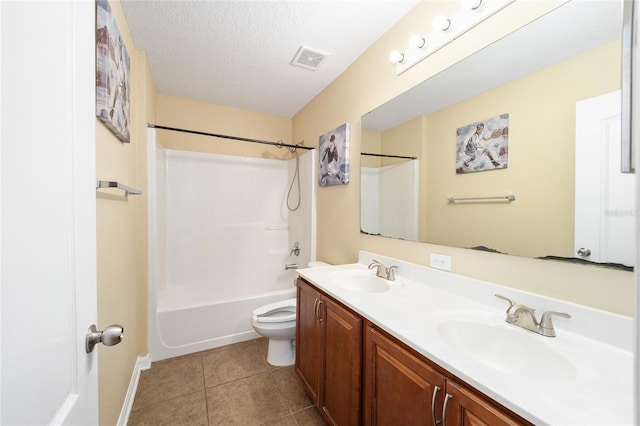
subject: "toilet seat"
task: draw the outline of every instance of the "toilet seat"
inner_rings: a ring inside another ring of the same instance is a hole
[[[293,298],[265,305],[254,310],[253,313],[253,320],[260,323],[281,323],[291,321],[295,321],[296,317],[296,298]]]

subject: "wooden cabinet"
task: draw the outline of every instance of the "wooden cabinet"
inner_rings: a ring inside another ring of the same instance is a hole
[[[318,318],[318,302],[322,295],[299,278],[297,281],[297,291],[296,344],[295,371],[302,381],[307,392],[318,407],[321,376],[321,351],[323,343],[321,329],[322,325]]]
[[[329,422],[336,425],[360,425],[362,353],[362,320],[358,315],[347,309],[331,298],[320,292],[300,277],[297,282],[298,289],[297,296],[296,371],[308,392]]]
[[[373,326],[367,325],[365,330],[364,391],[364,405],[363,419],[365,425],[431,425],[437,408],[442,406],[445,384],[445,377],[434,369]]]
[[[445,424],[452,425],[477,426],[531,425],[531,423],[510,412],[484,395],[476,391],[472,388],[457,382],[453,379],[448,379],[446,386],[446,396],[447,402]]]
[[[530,423],[452,375],[411,348],[358,315],[301,278],[297,279],[296,371],[307,391],[328,422],[335,425],[386,425],[483,426],[530,425]]]
[[[448,373],[402,343],[371,324],[365,326],[364,347],[364,377],[363,420],[365,425],[457,425],[474,426],[529,425],[530,423],[511,412],[482,394],[463,384]]]

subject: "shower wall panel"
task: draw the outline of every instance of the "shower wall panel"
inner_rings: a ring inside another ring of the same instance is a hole
[[[190,289],[201,299],[204,293],[216,300],[241,298],[254,294],[282,289],[284,284],[291,285],[278,278],[284,274],[284,265],[289,255],[288,242],[289,213],[284,202],[288,177],[287,161],[210,154],[182,151],[166,150],[166,218],[165,222],[166,244],[166,284],[168,290],[183,289],[190,293]]]

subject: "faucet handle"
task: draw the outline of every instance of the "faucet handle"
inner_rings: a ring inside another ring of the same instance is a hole
[[[395,275],[394,270],[399,269],[397,268],[399,267],[394,265],[387,268],[387,280],[394,281],[395,279]]]
[[[507,307],[507,312],[514,306],[517,304],[511,299],[507,297],[497,294],[493,295],[498,298],[507,301],[510,305],[508,309]]]
[[[571,318],[571,315],[564,313],[551,311],[543,312],[539,325],[540,330],[543,335],[550,337],[555,337],[555,332],[552,321],[552,316],[556,316],[569,319]]]

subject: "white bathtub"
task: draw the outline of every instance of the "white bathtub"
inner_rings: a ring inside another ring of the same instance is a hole
[[[315,150],[300,156],[299,172],[304,201],[298,210],[289,212],[286,206],[287,193],[297,164],[295,160],[284,161],[167,150],[156,144],[154,130],[150,129],[148,135],[149,185],[148,189],[149,253],[149,301],[148,322],[149,356],[154,361],[209,349],[259,337],[251,325],[253,310],[266,304],[295,297],[295,270],[285,270],[285,265],[294,263],[305,265],[315,257]],[[290,253],[293,242],[299,242],[301,249],[299,257]]]
[[[150,339],[150,352],[152,361],[164,359],[261,337],[253,329],[251,323],[253,310],[266,304],[294,297],[297,292],[292,285],[290,289],[275,291],[250,297],[209,302],[203,303],[194,299],[191,305],[180,305],[170,292],[165,291],[158,294],[156,314],[154,324],[148,324],[154,330],[149,334],[157,337]]]

